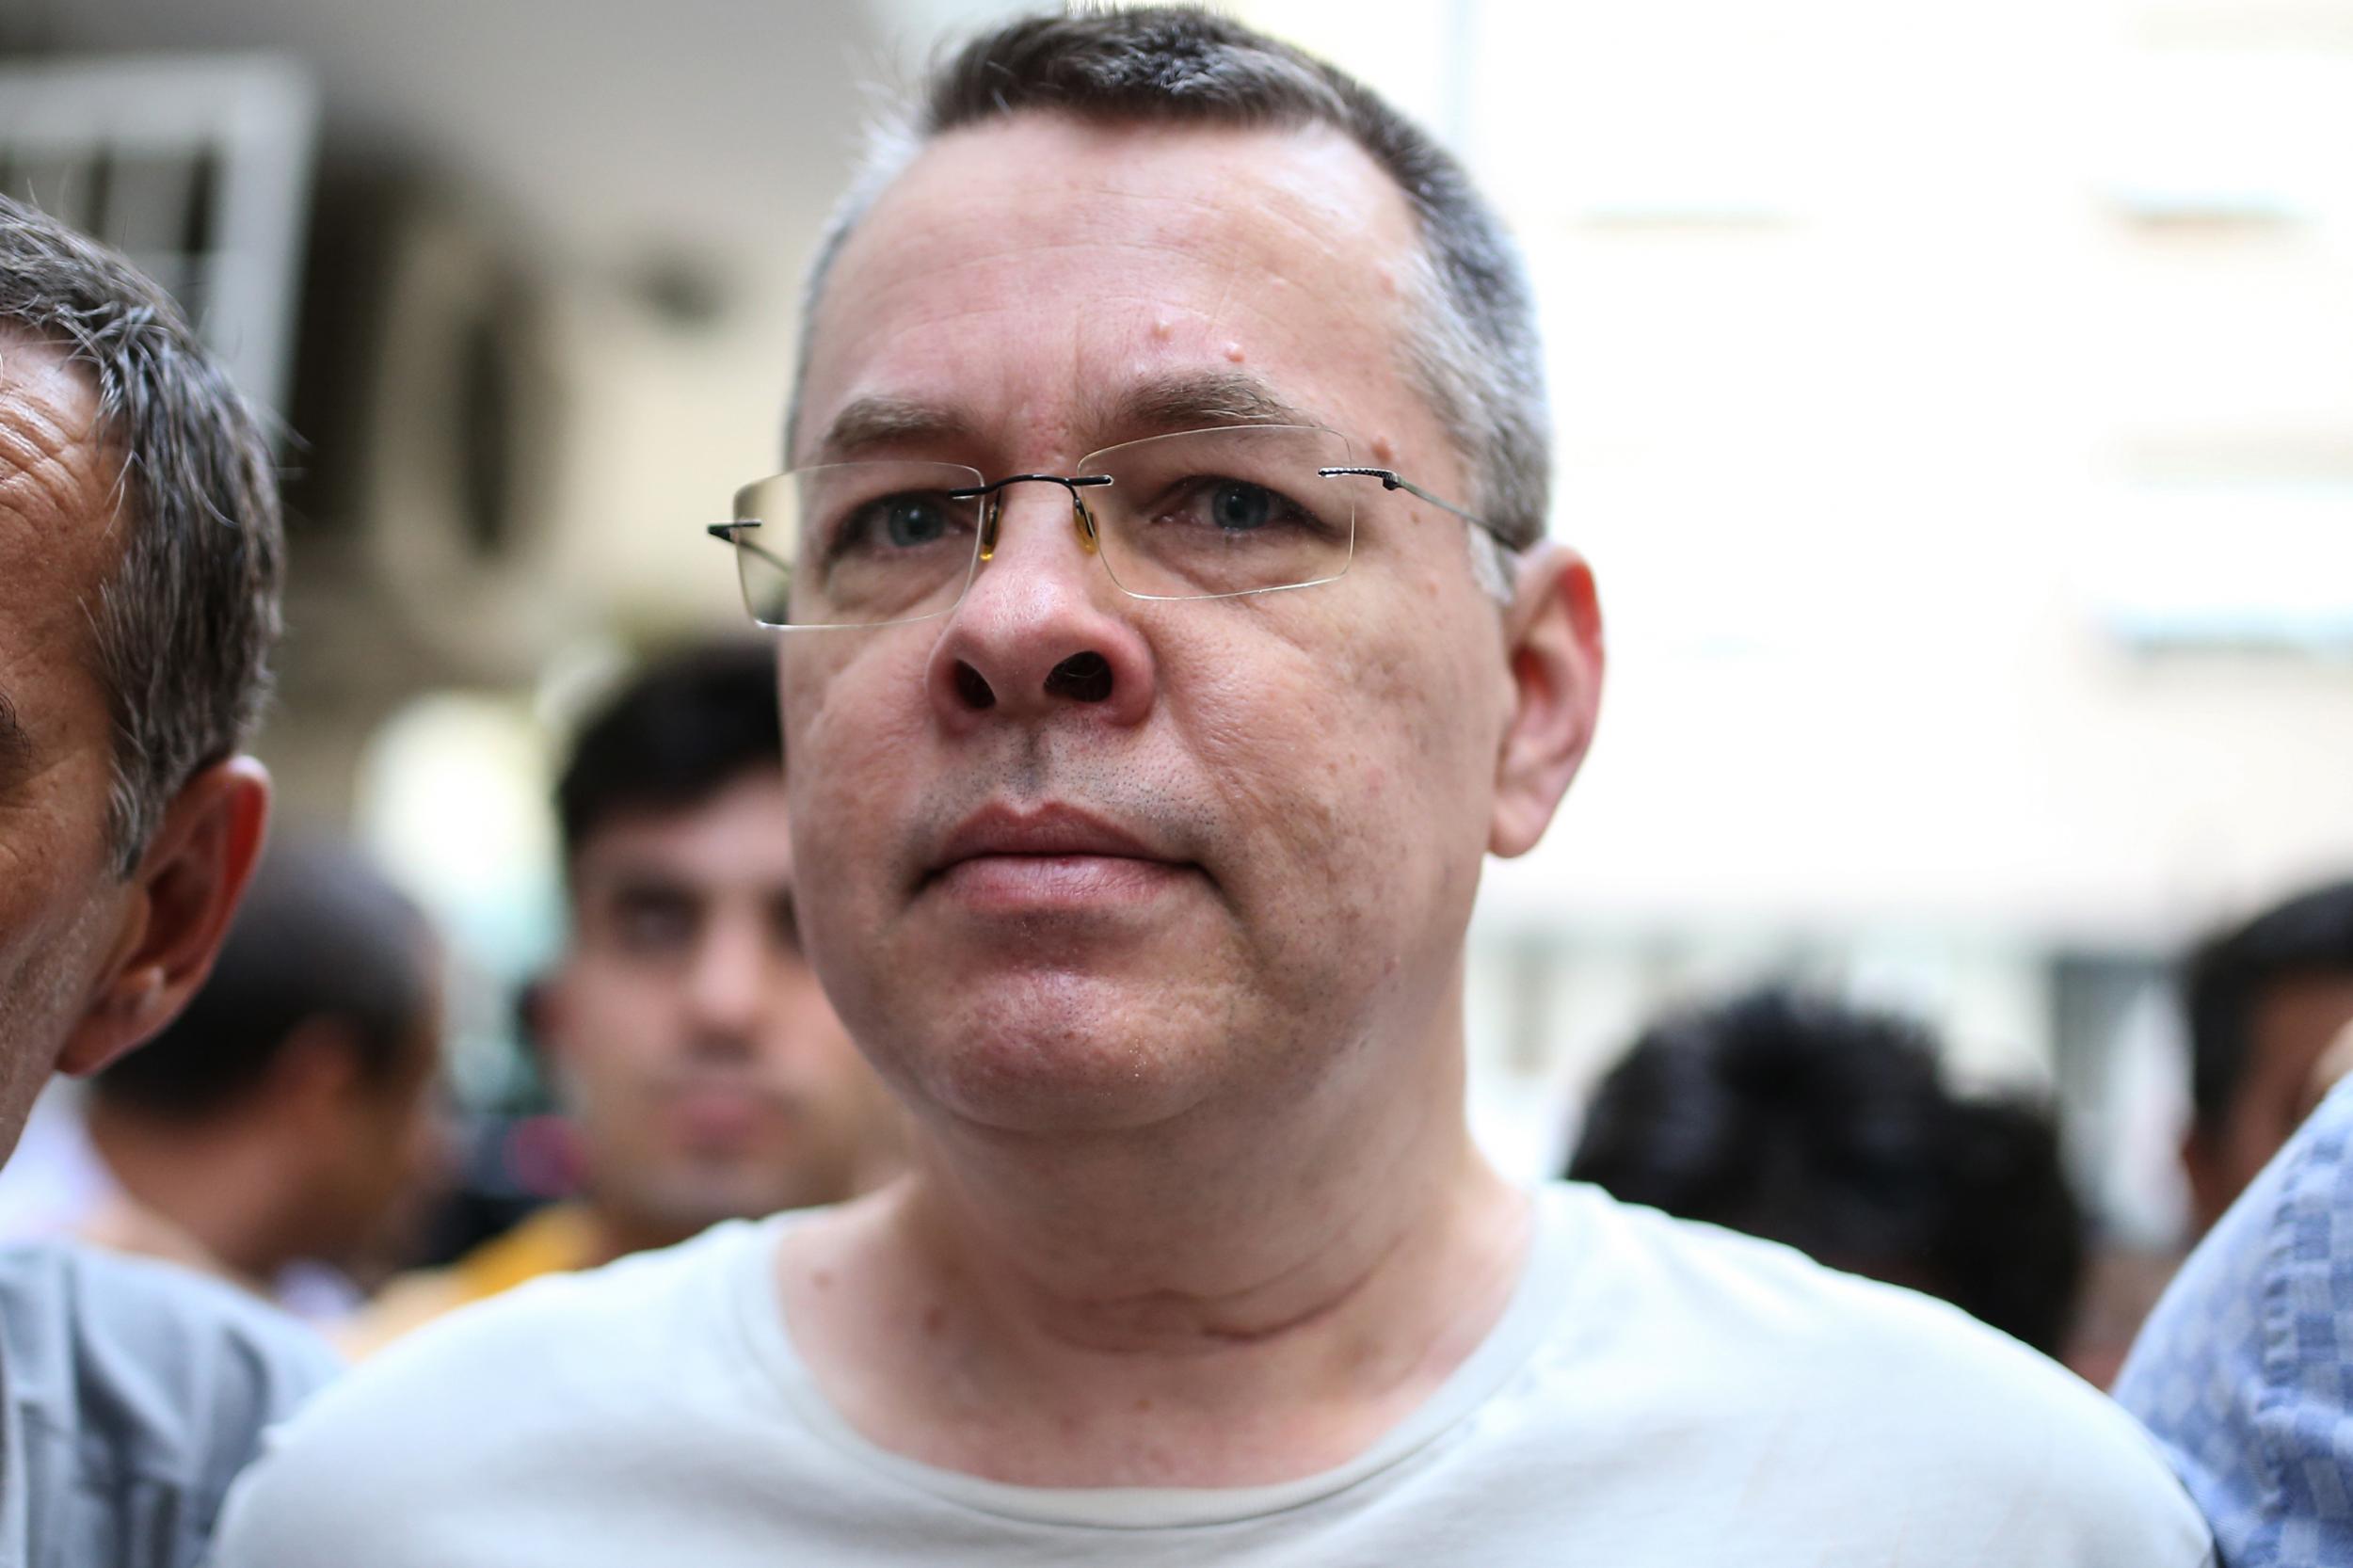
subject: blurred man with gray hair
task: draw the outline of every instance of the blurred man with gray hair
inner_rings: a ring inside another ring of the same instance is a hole
[[[1532,848],[1582,760],[1595,725],[1604,651],[1592,572],[1545,536],[1548,429],[1531,303],[1513,246],[1453,157],[1354,81],[1215,13],[1161,8],[1041,16],[1003,25],[951,57],[826,238],[809,291],[786,472],[741,491],[728,538],[755,619],[778,628],[798,920],[810,958],[851,1034],[909,1112],[912,1173],[866,1199],[723,1228],[674,1251],[520,1292],[411,1342],[299,1416],[231,1508],[222,1568],[619,1568],[622,1564],[1466,1563],[2194,1567],[2208,1558],[2204,1528],[2143,1437],[2086,1385],[1948,1307],[1570,1185],[1506,1182],[1472,1146],[1464,1120],[1464,937],[1484,856]]]
[[[33,1099],[53,1072],[92,1073],[165,1026],[204,978],[260,848],[269,802],[266,776],[240,750],[267,692],[266,659],[277,632],[281,546],[273,472],[255,419],[168,301],[125,262],[35,211],[0,198],[0,1156],[14,1146]],[[302,1331],[229,1288],[183,1272],[52,1246],[0,1249],[0,1562],[166,1568],[200,1559],[229,1480],[253,1454],[260,1430],[332,1372],[331,1357]]]

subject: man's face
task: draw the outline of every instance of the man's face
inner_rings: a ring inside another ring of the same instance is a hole
[[[2194,1133],[2185,1149],[2197,1230],[2208,1229],[2285,1143],[2331,1086],[2343,1064],[2329,1049],[2353,1022],[2353,977],[2314,975],[2282,979],[2262,992],[2247,1018],[2248,1054],[2243,1076],[2217,1133]]]
[[[111,778],[112,726],[106,691],[96,672],[90,612],[116,552],[112,467],[97,436],[95,394],[88,380],[55,350],[0,330],[0,1159],[12,1148],[27,1112],[87,1001],[124,894],[109,865],[106,807]]]
[[[948,617],[895,627],[787,635],[782,664],[804,933],[851,1030],[920,1114],[1016,1130],[1133,1128],[1266,1092],[1292,1099],[1345,1060],[1398,1062],[1366,1047],[1455,1028],[1461,942],[1494,815],[1497,747],[1513,703],[1501,616],[1474,583],[1460,520],[1368,483],[1356,495],[1356,555],[1344,578],[1306,590],[1184,603],[1128,599],[1074,536],[1068,494],[1039,484],[1010,488],[997,550]],[[1454,499],[1475,489],[1401,366],[1415,225],[1401,193],[1353,144],[1324,132],[1106,127],[1031,114],[942,138],[888,190],[840,254],[813,330],[794,463],[900,456],[966,464],[989,475],[1070,472],[1082,455],[1119,441],[1233,422],[1199,394],[1237,378],[1353,440],[1356,454]],[[1088,693],[1051,673],[1082,653],[1103,660]],[[848,423],[904,431],[849,444],[828,436]]]
[[[722,1220],[844,1198],[888,1139],[888,1103],[842,1030],[798,948],[793,858],[782,779],[754,771],[687,810],[623,815],[594,830],[573,865],[574,943],[545,997],[544,1039],[580,1134],[592,1196],[630,1225],[682,1237]]]

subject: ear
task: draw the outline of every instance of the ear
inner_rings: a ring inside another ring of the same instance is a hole
[[[1588,751],[1597,721],[1605,659],[1602,620],[1593,576],[1584,558],[1563,546],[1548,543],[1521,562],[1513,601],[1505,614],[1504,632],[1513,706],[1498,748],[1489,849],[1506,857],[1524,854],[1538,841]]]
[[[2201,1236],[2221,1217],[2234,1198],[2217,1141],[2205,1128],[2194,1124],[2183,1135],[2178,1153],[2189,1195],[2191,1239]]]
[[[2307,1114],[2330,1094],[2338,1083],[2353,1076],[2353,1019],[2348,1019],[2332,1038],[2316,1062],[2309,1077],[2305,1103]]]
[[[260,853],[268,813],[270,788],[266,771],[251,758],[235,757],[199,771],[172,799],[130,880],[130,894],[115,945],[57,1061],[60,1071],[88,1075],[151,1037],[180,1011],[208,973]]]
[[[560,1083],[568,1065],[574,1027],[579,1008],[570,955],[567,954],[554,968],[529,982],[517,998],[517,1025],[530,1057],[552,1085]]]

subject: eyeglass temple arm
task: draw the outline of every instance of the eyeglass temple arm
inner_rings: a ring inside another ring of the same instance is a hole
[[[751,552],[783,571],[790,572],[790,565],[746,539],[738,536],[738,530],[756,529],[762,526],[757,520],[740,520],[732,522],[707,524],[706,534],[723,542]]]
[[[1403,478],[1394,471],[1380,468],[1341,466],[1320,468],[1317,472],[1322,477],[1361,476],[1378,478],[1387,491],[1401,489],[1417,498],[1500,537],[1500,533],[1495,524],[1440,497]]]

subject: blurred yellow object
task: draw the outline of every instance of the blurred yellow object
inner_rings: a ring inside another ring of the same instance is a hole
[[[452,1311],[482,1302],[545,1274],[576,1271],[602,1261],[597,1229],[584,1205],[560,1203],[536,1212],[505,1233],[480,1245],[450,1266],[400,1274],[331,1336],[340,1350],[354,1362],[373,1354],[398,1338]]]

